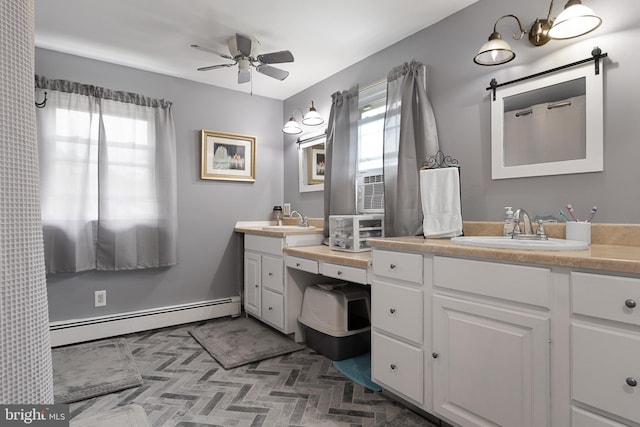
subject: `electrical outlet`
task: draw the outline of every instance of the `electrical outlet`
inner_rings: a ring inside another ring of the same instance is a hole
[[[102,290],[98,291],[95,291],[94,295],[94,299],[95,307],[107,306],[106,305],[106,290]]]
[[[291,204],[289,203],[283,203],[283,214],[284,216],[289,217],[291,214]]]

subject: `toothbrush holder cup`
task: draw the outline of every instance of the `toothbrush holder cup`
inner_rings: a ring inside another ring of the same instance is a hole
[[[570,221],[566,223],[566,240],[572,240],[579,241],[591,244],[591,223],[583,221],[576,222]]]

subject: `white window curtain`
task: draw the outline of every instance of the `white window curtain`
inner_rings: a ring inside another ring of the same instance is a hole
[[[37,118],[41,179],[42,215],[47,273],[91,270],[125,270],[172,266],[177,263],[176,162],[175,131],[170,102],[62,80],[50,80],[36,75],[36,100],[47,98],[45,106],[37,109]]]
[[[348,215],[357,213],[355,184],[357,172],[357,136],[358,128],[357,123],[359,115],[358,105],[359,89],[357,86],[349,90],[332,94],[332,102],[327,131],[327,137],[325,145],[324,215],[324,236],[329,237],[329,215]]]
[[[384,183],[385,235],[390,237],[422,234],[423,215],[422,211],[419,181],[419,170],[423,161],[429,156],[435,155],[439,148],[436,123],[431,105],[427,97],[426,86],[426,71],[424,65],[414,60],[391,69],[387,79],[387,101],[384,136]]]

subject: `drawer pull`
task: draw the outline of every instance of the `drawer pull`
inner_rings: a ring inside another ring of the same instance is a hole
[[[390,314],[394,314],[396,311],[396,309],[394,308],[390,308],[389,310]]]
[[[631,387],[636,387],[637,385],[637,380],[635,378],[629,377],[627,378],[626,379],[626,384],[630,386]]]
[[[439,357],[439,354],[435,352],[433,352],[432,355],[433,358],[436,359]]]
[[[341,275],[344,273],[340,270],[338,270],[337,273],[337,275]]]
[[[394,370],[398,367],[394,364],[391,364],[390,366],[391,370]]]
[[[626,301],[625,299],[625,306],[629,308],[634,308],[636,307],[636,303],[635,300],[631,299],[627,299]]]
[[[298,262],[296,263],[296,267],[300,267],[301,264]]]
[[[396,265],[394,264],[390,264],[389,266],[391,270],[395,269],[396,267]]]

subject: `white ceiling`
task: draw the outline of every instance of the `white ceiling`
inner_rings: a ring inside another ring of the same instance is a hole
[[[241,91],[283,100],[394,43],[401,40],[473,3],[478,0],[321,0],[317,2],[284,0],[35,0],[35,42],[37,47],[63,52]],[[227,55],[227,40],[237,32],[252,36],[261,42],[261,53],[290,49],[296,62],[276,65],[290,72],[287,80],[281,81],[253,72],[253,84],[237,85],[237,66],[203,72],[195,71],[199,67],[229,62],[222,58],[190,48],[190,44],[200,44]]]

